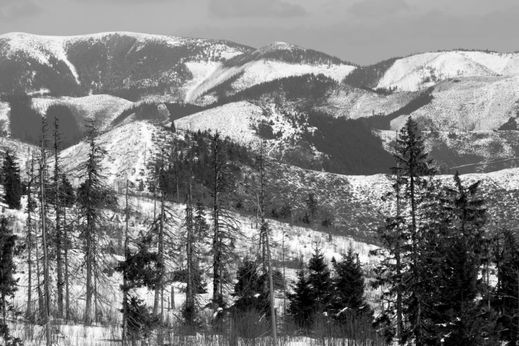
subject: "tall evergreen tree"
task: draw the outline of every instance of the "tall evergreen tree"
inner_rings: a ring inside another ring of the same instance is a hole
[[[69,251],[72,247],[72,243],[70,235],[72,228],[72,222],[68,222],[67,217],[67,209],[72,207],[75,202],[75,191],[65,174],[62,174],[61,181],[61,202],[63,209],[63,235],[62,239],[63,245],[64,278],[65,298],[64,307],[66,320],[70,320],[70,274],[69,255]]]
[[[2,314],[2,319],[0,325],[0,335],[6,345],[18,345],[19,340],[15,339],[10,336],[9,329],[7,323],[7,315],[12,306],[9,306],[8,298],[13,296],[17,289],[17,279],[14,278],[15,270],[14,257],[15,253],[16,237],[13,233],[8,224],[8,220],[3,215],[0,218],[0,300],[0,307]]]
[[[507,342],[511,345],[516,345],[519,337],[519,244],[516,238],[512,232],[508,230],[503,230],[496,242],[495,256],[496,262],[498,283],[496,289],[493,305],[499,314],[498,322],[501,330],[500,335],[502,340]]]
[[[80,214],[85,222],[80,235],[83,242],[83,248],[85,257],[86,273],[86,294],[84,315],[83,320],[85,324],[90,324],[94,320],[93,307],[93,299],[97,300],[97,296],[94,297],[96,291],[95,276],[99,274],[97,258],[98,256],[97,249],[103,219],[102,210],[104,208],[114,206],[116,202],[113,192],[105,186],[102,171],[102,160],[105,154],[105,150],[99,146],[96,139],[97,131],[93,122],[89,124],[87,136],[87,142],[89,146],[89,150],[87,159],[82,166],[82,175],[84,180],[79,187],[77,194],[77,198]]]
[[[421,276],[424,272],[420,266],[420,253],[419,249],[421,230],[418,221],[420,215],[425,211],[421,208],[427,184],[427,177],[433,175],[435,171],[426,151],[423,138],[421,137],[418,125],[410,116],[397,137],[394,156],[397,164],[394,170],[398,179],[398,183],[402,184],[404,188],[403,201],[407,203],[410,221],[402,232],[408,234],[407,254],[402,253],[401,257],[408,256],[409,264],[409,271],[401,274],[406,282],[408,293],[405,303],[411,333],[415,342],[418,346],[424,345],[424,335],[422,313],[426,293],[426,289],[422,284]]]
[[[48,146],[46,134],[47,128],[47,123],[45,118],[42,118],[40,149],[39,166],[39,182],[40,216],[41,244],[43,254],[42,258],[43,280],[43,305],[39,305],[45,328],[46,338],[46,345],[51,345],[52,341],[52,332],[51,325],[52,319],[51,292],[50,287],[51,283],[50,270],[50,256],[49,252],[50,238],[50,233],[48,228],[47,211],[48,195],[47,197],[48,187],[48,169],[47,146]]]
[[[35,198],[33,197],[35,192],[35,163],[34,156],[31,155],[26,192],[27,190],[26,223],[26,240],[25,238],[27,254],[27,276],[28,280],[27,287],[26,320],[32,320],[34,316],[32,297],[33,285],[33,259],[34,261],[33,252],[33,248],[38,245],[35,242],[35,235],[33,232],[34,224],[33,215],[36,209],[37,205]]]
[[[232,189],[233,178],[231,174],[226,151],[226,141],[221,140],[220,136],[217,132],[211,139],[210,152],[209,156],[211,173],[208,183],[212,200],[212,241],[213,271],[212,275],[213,281],[213,295],[212,300],[213,308],[219,317],[219,313],[225,305],[224,293],[224,289],[229,280],[227,273],[227,266],[229,261],[232,257],[235,237],[238,232],[237,221],[232,217],[227,208],[227,203],[226,196]]]
[[[22,187],[20,175],[20,169],[15,155],[8,150],[5,154],[4,158],[2,174],[2,179],[4,187],[4,197],[5,201],[9,208],[16,209],[20,209],[21,206],[20,203],[22,192]]]
[[[350,311],[356,314],[362,314],[371,315],[371,310],[364,297],[364,275],[357,254],[354,253],[351,247],[348,252],[340,262],[333,260],[333,265],[335,274],[332,279],[333,289],[330,307],[330,311],[337,320],[345,320]]]
[[[308,330],[313,326],[314,320],[314,308],[313,291],[304,269],[301,269],[297,275],[298,277],[296,282],[292,288],[292,292],[288,294],[289,305],[287,310],[288,314],[292,319],[296,325],[298,327],[304,330]]]
[[[443,192],[435,193],[436,198],[429,205],[428,224],[424,226],[420,251],[421,268],[425,269],[422,278],[425,299],[422,311],[423,337],[427,344],[462,345],[494,345],[497,341],[495,330],[495,314],[479,299],[484,293],[482,282],[478,278],[483,266],[483,257],[485,253],[485,237],[483,227],[486,221],[486,210],[479,192],[479,182],[466,186],[462,184],[460,177],[457,173],[454,177],[454,188],[445,188]]]
[[[327,311],[332,297],[332,285],[331,274],[322,252],[317,247],[309,260],[308,267],[308,280],[312,289],[312,293],[314,312],[321,315]]]

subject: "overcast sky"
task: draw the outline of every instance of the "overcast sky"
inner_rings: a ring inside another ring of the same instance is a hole
[[[284,41],[319,50],[359,64],[369,64],[383,59],[422,51],[457,48],[491,49],[501,51],[519,51],[519,0],[268,0],[0,0],[0,33],[19,31],[41,34],[67,35],[119,30],[185,36],[227,39],[257,47],[276,41]]]

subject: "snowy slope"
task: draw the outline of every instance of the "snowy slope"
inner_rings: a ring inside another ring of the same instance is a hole
[[[98,137],[97,143],[108,152],[102,163],[104,175],[106,174],[108,184],[115,187],[119,182],[123,181],[127,178],[136,183],[146,177],[146,166],[151,155],[155,149],[153,141],[153,136],[160,131],[157,127],[145,121],[138,121],[123,125],[103,134]],[[73,183],[78,184],[81,179],[81,167],[87,158],[89,147],[84,141],[74,146],[68,148],[61,152],[60,157],[62,161],[64,171],[69,173],[73,178]]]
[[[500,75],[515,75],[519,73],[519,54],[506,54],[489,52],[467,51],[447,51],[445,52],[423,53],[396,60],[379,81],[377,87],[386,89],[395,88],[402,91],[414,91],[426,88],[443,80],[453,78],[476,77],[486,77]]]
[[[194,132],[199,131],[210,131],[214,132],[218,131],[223,137],[229,137],[240,144],[247,145],[259,142],[260,138],[256,134],[252,126],[262,118],[263,114],[262,108],[249,102],[243,101],[244,102],[231,103],[176,120],[174,125],[177,129],[190,131]]]
[[[69,61],[66,50],[68,43],[68,38],[64,37],[50,36],[39,36],[23,33],[10,33],[8,34],[0,35],[0,54],[6,60],[14,58],[18,54],[22,55],[26,58],[31,59],[43,65],[53,67],[52,59],[63,62],[68,68],[75,80],[77,84],[80,84],[79,75],[74,65]]]
[[[133,102],[120,98],[109,95],[89,95],[91,96],[80,97],[40,98],[33,98],[33,108],[37,110],[40,114],[45,115],[48,108],[52,105],[63,105],[71,109],[77,120],[83,126],[88,119],[96,119],[96,124],[101,132],[106,130],[115,118],[124,110],[132,106]]]
[[[230,95],[256,85],[283,78],[308,74],[322,74],[339,82],[355,69],[353,65],[345,63],[337,59],[324,54],[281,42],[278,42],[247,54],[242,55],[223,63],[202,83],[190,93],[186,101],[192,102],[205,93],[219,87],[228,88]]]
[[[186,64],[192,62],[217,62],[232,58],[253,49],[245,46],[224,41],[186,38],[125,32],[109,32],[96,34],[75,36],[42,36],[23,33],[13,33],[0,35],[0,78],[4,81],[0,86],[0,91],[8,93],[20,89],[29,92],[42,89],[53,95],[66,96],[83,96],[93,93],[127,94],[134,97],[152,94],[161,94],[165,91],[180,98],[181,91],[186,83],[190,83],[193,77]]]

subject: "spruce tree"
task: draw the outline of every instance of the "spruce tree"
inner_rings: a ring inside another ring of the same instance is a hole
[[[330,271],[324,257],[323,253],[317,248],[316,248],[308,264],[308,281],[312,289],[312,294],[314,311],[316,314],[323,315],[323,313],[327,312],[332,296],[332,283]]]
[[[13,233],[8,224],[8,220],[3,216],[0,217],[0,300],[0,307],[2,314],[2,319],[0,325],[0,335],[6,345],[17,345],[20,341],[10,336],[9,329],[7,323],[7,314],[12,308],[8,301],[8,297],[13,297],[17,289],[17,280],[14,276],[15,272],[14,256],[15,256],[16,237]]]
[[[423,337],[428,344],[441,342],[445,345],[491,345],[497,342],[495,330],[495,313],[477,297],[483,296],[484,291],[478,277],[482,269],[485,243],[484,227],[486,220],[486,210],[479,191],[479,181],[465,187],[457,173],[454,177],[454,188],[445,188],[443,193],[437,194],[429,209],[433,211],[428,216],[429,224],[424,227],[421,246],[421,268],[425,268],[422,277],[425,295],[422,317],[424,329]]]
[[[97,307],[96,284],[96,277],[99,273],[98,250],[98,244],[101,232],[101,226],[103,219],[102,208],[113,207],[116,203],[114,194],[104,183],[104,177],[102,174],[102,160],[106,153],[104,149],[96,142],[97,131],[93,122],[90,122],[87,136],[87,142],[89,146],[89,150],[87,159],[81,167],[83,180],[78,189],[77,196],[77,200],[80,214],[84,221],[84,227],[82,228],[80,236],[83,241],[83,247],[85,259],[86,273],[86,294],[84,315],[83,320],[86,325],[91,324],[94,318],[93,310]]]
[[[19,166],[17,162],[16,156],[8,150],[5,154],[4,157],[2,175],[2,179],[4,187],[4,199],[9,208],[14,209],[20,209],[21,206],[20,203],[22,192],[22,186],[20,176],[20,171]]]
[[[232,307],[234,321],[234,325],[238,325],[238,335],[245,337],[257,337],[268,331],[268,325],[267,318],[270,312],[270,305],[268,293],[264,290],[267,278],[261,271],[261,269],[255,261],[245,259],[243,263],[239,268],[237,272],[237,282],[234,287],[234,291],[232,295],[237,299]]]
[[[238,231],[238,223],[228,210],[228,194],[233,191],[233,178],[231,172],[226,149],[228,144],[227,141],[221,139],[217,132],[211,139],[209,156],[210,168],[210,175],[208,181],[212,203],[212,247],[211,251],[213,259],[213,270],[212,274],[213,284],[213,291],[212,304],[218,320],[221,316],[221,312],[225,305],[224,289],[229,280],[227,276],[228,264],[233,257],[235,238]]]
[[[409,264],[408,271],[402,274],[402,280],[406,281],[407,294],[403,303],[409,322],[409,332],[413,335],[415,343],[420,346],[424,344],[425,332],[423,328],[422,312],[425,307],[425,297],[427,293],[427,288],[423,286],[422,276],[426,268],[420,267],[420,252],[419,248],[421,232],[421,226],[418,222],[420,215],[424,213],[423,200],[427,185],[427,177],[436,173],[432,162],[425,150],[425,145],[417,124],[410,116],[402,129],[396,141],[395,154],[396,166],[393,170],[404,188],[402,199],[409,211],[408,215],[403,215],[399,217],[407,216],[410,220],[403,231],[408,241],[406,245],[407,249],[401,253],[401,257],[407,257]]]
[[[502,340],[507,342],[511,345],[517,344],[519,333],[519,243],[513,233],[508,230],[503,230],[496,242],[496,261],[498,285],[497,284],[495,298],[493,304],[499,315],[498,322],[501,330],[500,335]]]
[[[149,250],[153,245],[153,240],[150,235],[146,235],[137,239],[135,245],[137,249],[130,252],[130,245],[128,233],[128,224],[125,227],[125,259],[119,263],[115,270],[123,274],[123,285],[120,286],[123,293],[122,311],[123,315],[123,340],[137,340],[144,337],[148,337],[153,329],[159,325],[160,321],[156,314],[153,314],[143,301],[131,294],[132,290],[144,287],[154,290],[161,279],[160,272],[160,260],[158,254]],[[129,221],[129,214],[127,213],[126,221]]]
[[[355,314],[362,314],[371,315],[371,310],[364,299],[364,275],[357,254],[350,248],[348,252],[340,262],[333,260],[333,265],[335,273],[332,280],[333,285],[333,289],[330,307],[331,312],[336,319],[345,321],[349,311],[351,311]]]
[[[289,301],[289,304],[287,312],[297,327],[308,332],[314,323],[314,304],[313,291],[304,269],[301,269],[297,275],[297,281],[292,287],[292,293],[288,293],[287,297]]]

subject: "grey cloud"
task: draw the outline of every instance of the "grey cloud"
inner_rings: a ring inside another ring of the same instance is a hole
[[[159,3],[166,3],[169,1],[167,0],[74,0],[72,1],[83,3],[96,3],[105,4],[109,3],[118,4],[138,4]],[[177,0],[172,0],[175,1]]]
[[[349,12],[356,15],[363,16],[370,16],[393,15],[406,10],[409,8],[407,4],[404,0],[396,0],[392,1],[386,0],[361,0],[355,3],[349,8]]]
[[[39,13],[42,9],[35,1],[31,0],[2,0],[0,3],[0,20],[11,21],[23,17],[25,17]]]
[[[210,13],[215,16],[224,18],[231,17],[293,17],[305,15],[306,11],[302,6],[281,0],[263,0],[259,1],[253,0],[211,0],[209,4]]]

